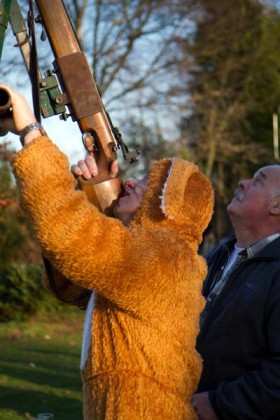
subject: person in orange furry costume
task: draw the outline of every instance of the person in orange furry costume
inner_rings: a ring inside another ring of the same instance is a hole
[[[89,203],[84,193],[76,190],[76,180],[70,172],[67,157],[36,127],[23,137],[24,148],[14,156],[12,165],[19,189],[22,203],[32,229],[44,254],[59,273],[79,287],[93,291],[87,309],[81,365],[83,385],[84,419],[144,419],[189,420],[198,418],[191,404],[191,398],[196,389],[201,373],[202,361],[195,348],[196,340],[199,329],[199,316],[204,306],[201,290],[206,273],[206,263],[203,257],[198,255],[198,248],[213,211],[213,192],[210,183],[194,164],[180,159],[166,159],[152,163],[148,173],[148,179],[126,184],[126,192],[119,201],[115,209],[116,218],[105,216]],[[35,118],[22,96],[9,88],[12,100],[14,129],[17,133],[31,123],[35,122]],[[0,126],[6,126],[3,119]]]

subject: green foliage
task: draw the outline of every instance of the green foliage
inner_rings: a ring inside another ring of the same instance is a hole
[[[259,167],[273,163],[272,128],[272,115],[278,108],[280,101],[280,56],[278,52],[280,40],[280,18],[279,9],[271,10],[258,1],[242,0],[196,0],[199,10],[195,34],[191,42],[184,42],[186,57],[191,57],[189,79],[190,104],[186,118],[182,125],[185,136],[189,141],[197,161],[207,176],[212,179],[216,194],[216,208],[225,209],[239,179],[250,175]],[[222,225],[226,216],[223,209],[216,217],[216,226],[219,238],[228,233]]]
[[[0,271],[0,322],[4,322],[10,320],[23,320],[37,313],[60,311],[64,310],[65,305],[62,304],[53,297],[43,288],[41,280],[42,276],[42,267],[37,265],[18,264],[14,263],[10,267]]]
[[[11,153],[4,144],[0,149],[0,271],[14,262],[20,262],[39,263],[40,259],[40,252],[38,247],[32,239],[26,224],[24,215],[19,206],[18,199],[18,193],[11,171],[8,160]]]
[[[272,14],[256,2],[236,0],[227,0],[221,5],[217,0],[201,0],[200,2],[205,12],[204,18],[198,23],[196,36],[190,51],[196,64],[193,70],[191,88],[193,109],[192,118],[196,117],[201,123],[195,126],[197,139],[196,149],[201,160],[205,162],[208,176],[212,176],[215,171],[215,164],[222,161],[230,168],[233,162],[240,168],[240,153],[242,153],[242,165],[249,166],[261,164],[272,158],[272,148],[271,144],[272,134],[272,114],[278,106],[280,98],[280,78],[279,74],[280,62],[279,56],[276,52],[280,41],[279,29],[280,17],[277,11]]]
[[[26,233],[23,228],[23,217],[18,214],[14,208],[9,207],[1,211],[0,224],[0,268],[4,268],[4,267],[9,265],[9,263],[18,258],[26,239]]]
[[[10,259],[16,258],[20,249],[24,242],[24,236],[21,225],[22,225],[22,217],[18,211],[17,200],[16,198],[17,194],[15,186],[13,182],[11,172],[7,161],[0,161],[0,269],[2,268],[12,260]]]
[[[11,187],[13,190],[14,193],[16,191],[12,182],[12,177],[10,169],[9,171],[9,166],[8,162],[1,162],[0,165],[1,171],[0,169],[1,179],[1,193],[5,192],[10,191]]]

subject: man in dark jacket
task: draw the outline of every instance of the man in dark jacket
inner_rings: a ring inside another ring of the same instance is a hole
[[[213,250],[208,259],[209,272],[204,285],[204,292],[207,302],[201,317],[201,330],[197,343],[197,347],[204,360],[203,372],[197,392],[193,397],[193,405],[196,410],[200,420],[241,420],[245,419],[264,420],[280,419],[280,203],[280,165],[274,165],[260,168],[251,179],[241,180],[233,198],[227,209],[236,235]]]

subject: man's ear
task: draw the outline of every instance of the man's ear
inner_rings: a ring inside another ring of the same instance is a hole
[[[280,215],[280,196],[275,196],[270,203],[270,214],[273,215]]]

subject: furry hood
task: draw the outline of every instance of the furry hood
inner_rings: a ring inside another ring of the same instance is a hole
[[[171,158],[153,162],[150,166],[148,177],[148,184],[143,201],[134,218],[131,224],[142,224],[148,226],[162,226],[174,230],[186,239],[194,241],[196,244],[202,242],[202,235],[209,223],[213,212],[213,190],[211,184],[208,180],[199,170],[198,166],[182,159]]]

